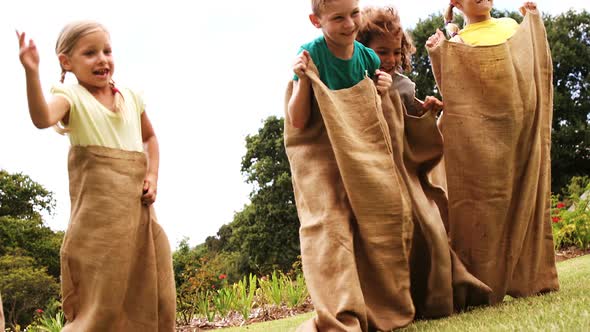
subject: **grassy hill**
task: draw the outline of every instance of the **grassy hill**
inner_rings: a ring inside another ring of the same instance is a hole
[[[561,262],[557,264],[560,281],[561,291],[540,296],[518,299],[507,298],[503,303],[492,307],[478,308],[468,312],[437,320],[423,321],[418,321],[400,331],[435,331],[439,332],[448,331],[590,331],[590,254]],[[243,327],[222,329],[226,332],[242,331],[257,332],[280,332],[295,331],[298,325],[314,315],[310,313],[286,319],[249,325]]]

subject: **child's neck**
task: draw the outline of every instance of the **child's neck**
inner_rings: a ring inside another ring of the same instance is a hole
[[[348,60],[352,58],[354,54],[354,43],[345,46],[336,44],[330,41],[329,39],[325,38],[326,43],[328,48],[333,55],[338,58],[344,60]]]
[[[94,98],[106,108],[111,111],[116,112],[115,105],[115,98],[114,93],[111,87],[112,86],[102,87],[89,86],[79,82],[79,84],[83,86]]]
[[[96,97],[112,95],[113,94],[112,89],[110,86],[102,87],[91,86],[80,82],[78,83],[83,86],[86,90]]]
[[[483,15],[477,15],[468,17],[468,24],[471,24],[483,22],[487,20],[491,19],[491,15],[489,11],[487,14]]]

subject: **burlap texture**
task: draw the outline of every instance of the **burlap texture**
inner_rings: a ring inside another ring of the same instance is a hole
[[[411,233],[411,206],[399,172],[393,160],[391,142],[387,125],[381,110],[381,101],[371,80],[367,78],[349,89],[329,90],[319,79],[314,65],[308,73],[312,80],[315,100],[307,127],[299,130],[285,122],[285,145],[291,166],[296,202],[301,225],[300,236],[303,270],[311,297],[318,316],[299,327],[303,331],[350,331],[389,330],[407,325],[415,316],[410,294],[408,255],[408,243]],[[291,82],[286,95],[287,103],[292,91]]]
[[[2,301],[1,296],[0,297],[0,331],[4,331],[5,329],[5,317],[4,317]]]
[[[170,247],[166,235],[156,221],[153,208],[142,205],[141,200],[143,181],[146,171],[146,156],[142,153],[92,146],[88,147],[71,147],[68,162],[70,182],[71,217],[61,250],[61,270],[63,307],[68,323],[62,331],[175,331],[175,290]]]
[[[414,106],[413,97],[403,104],[395,85],[391,87],[390,98],[384,99],[382,106],[392,141],[394,160],[399,169],[412,202],[414,229],[411,248],[410,263],[412,297],[417,317],[443,317],[463,309],[469,304],[480,304],[485,303],[482,299],[487,297],[492,290],[468,272],[450,247],[444,224],[447,216],[447,197],[443,188],[432,183],[429,179],[429,175],[433,168],[441,162],[443,149],[443,141],[434,113],[429,112],[419,117],[408,114],[407,108]],[[472,298],[471,303],[465,303],[462,299],[463,293],[469,293]]]
[[[559,289],[555,262],[550,217],[550,154],[553,93],[551,56],[542,19],[538,12],[529,12],[515,35],[503,45],[476,47],[444,41],[438,47],[429,50],[432,66],[438,86],[444,98],[445,108],[440,123],[445,142],[444,151],[448,191],[448,231],[452,247],[466,267],[477,278],[492,288],[493,292],[488,299],[489,304],[501,301],[506,294],[518,297]],[[469,302],[469,293],[465,293],[465,301]]]

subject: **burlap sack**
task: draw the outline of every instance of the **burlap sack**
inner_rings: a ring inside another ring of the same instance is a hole
[[[410,290],[407,241],[411,234],[411,207],[399,172],[393,160],[389,131],[381,110],[381,101],[372,82],[368,77],[350,89],[330,90],[319,80],[316,67],[312,65],[308,73],[313,82],[315,101],[307,127],[301,130],[294,128],[285,120],[285,144],[291,167],[296,201],[301,226],[300,235],[303,269],[309,291],[318,316],[299,327],[303,331],[367,331],[376,329],[385,331],[404,326],[413,320],[414,310],[410,295]],[[293,90],[290,82],[286,96],[286,104]]]
[[[462,294],[468,292],[474,300],[470,304],[481,304],[486,302],[481,299],[486,298],[492,290],[468,272],[449,246],[448,240],[444,224],[447,214],[447,198],[444,189],[432,183],[427,176],[442,159],[443,143],[442,135],[438,129],[435,114],[429,112],[420,117],[408,114],[406,105],[413,107],[413,96],[403,104],[395,85],[391,87],[390,98],[384,99],[382,106],[392,141],[394,160],[399,169],[412,202],[414,225],[410,257],[411,289],[417,317],[441,317],[450,315],[455,311],[463,310],[467,304],[462,299]]]
[[[0,297],[0,331],[4,331],[5,329],[5,318],[3,312],[3,306],[1,296]]]
[[[492,288],[493,293],[488,299],[488,303],[498,303],[507,294],[514,296],[524,296],[559,289],[555,262],[550,217],[550,153],[553,92],[552,85],[552,60],[542,19],[537,12],[529,12],[515,35],[506,43],[494,46],[476,47],[444,41],[436,48],[429,50],[432,66],[438,86],[444,98],[445,110],[440,122],[445,142],[444,150],[449,202],[448,208],[449,234],[452,247],[466,267],[477,278]]]
[[[142,205],[141,200],[143,180],[146,172],[146,156],[142,153],[93,146],[89,147],[71,147],[68,163],[70,181],[71,217],[61,250],[61,280],[64,313],[68,322],[63,331],[175,331],[175,289],[170,248],[166,235],[156,221],[153,208]]]

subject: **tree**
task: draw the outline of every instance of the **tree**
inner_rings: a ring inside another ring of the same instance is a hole
[[[5,216],[0,218],[0,255],[5,255],[13,248],[19,248],[24,251],[26,255],[35,259],[36,264],[40,267],[46,267],[50,275],[59,281],[60,269],[59,253],[64,234],[62,231],[54,232],[48,227],[46,227],[40,219],[19,219]]]
[[[197,249],[191,249],[188,242],[188,238],[183,238],[178,247],[173,254],[173,267],[176,285],[179,286],[188,280],[188,272],[192,269],[191,265],[195,262],[199,260],[203,253],[199,253]]]
[[[544,16],[548,39],[552,51],[554,75],[553,79],[554,89],[554,108],[552,129],[552,192],[558,192],[567,184],[572,176],[590,174],[590,132],[589,128],[590,96],[590,29],[590,14],[585,11],[578,13],[569,11],[557,16]],[[409,31],[412,36],[417,47],[417,51],[412,60],[414,69],[410,76],[416,83],[417,96],[422,99],[427,95],[440,96],[436,87],[427,52],[424,46],[429,36],[444,25],[442,15],[433,14],[425,20],[420,20],[413,30]],[[511,17],[520,22],[523,18],[517,11],[501,11],[493,10],[492,17]],[[462,26],[462,18],[459,14],[456,21]]]
[[[438,14],[432,14],[425,20],[420,19],[413,30],[407,30],[412,37],[416,48],[416,52],[412,58],[412,63],[413,69],[409,76],[416,84],[416,96],[422,100],[427,96],[435,96],[441,98],[440,94],[437,88],[429,57],[425,45],[429,37],[435,33],[438,28],[444,31],[444,19],[442,15]]]
[[[240,250],[236,245],[236,243],[231,241],[233,234],[233,224],[223,224],[218,231],[216,236],[210,236],[205,239],[205,244],[209,252],[217,253],[222,252],[232,252]]]
[[[265,120],[257,134],[246,136],[246,144],[247,152],[243,158],[241,171],[246,177],[247,182],[253,184],[253,190],[250,195],[250,203],[234,215],[234,219],[230,224],[222,226],[215,237],[208,237],[204,243],[210,253],[239,253],[231,256],[238,270],[238,274],[244,275],[250,273],[267,274],[276,269],[287,271],[297,259],[299,252],[299,238],[298,234],[299,224],[294,199],[289,162],[286,155],[283,137],[283,119],[272,116]]]
[[[586,11],[578,13],[571,10],[558,16],[545,19],[548,39],[552,49],[554,76],[553,80],[554,88],[554,112],[552,128],[552,191],[557,192],[568,184],[571,177],[576,176],[590,175],[590,50],[590,13]]]
[[[11,216],[15,218],[28,219],[40,218],[40,213],[44,211],[51,214],[55,207],[55,201],[53,197],[53,193],[47,190],[41,185],[34,181],[28,176],[21,173],[11,174],[4,170],[0,170],[0,216]]]
[[[51,276],[47,274],[46,269],[37,267],[33,258],[23,255],[23,251],[19,250],[12,250],[5,255],[0,257],[0,288],[2,291],[2,298],[4,305],[4,311],[8,322],[14,330],[17,330],[17,325],[24,326],[30,324],[33,316],[33,310],[40,308],[44,308],[47,303],[59,295],[59,285]]]
[[[232,228],[232,242],[235,247],[239,245],[242,255],[246,255],[250,264],[249,271],[243,272],[255,272],[261,274],[271,273],[275,269],[288,270],[299,255],[299,238],[298,234],[299,224],[295,203],[291,178],[290,167],[285,151],[283,134],[284,120],[271,116],[265,120],[263,126],[256,135],[248,136],[246,140],[247,151],[242,161],[242,171],[247,177],[247,181],[255,186],[250,196],[252,202],[235,216]]]
[[[59,257],[59,252],[64,233],[60,231],[56,233],[43,224],[41,212],[51,214],[55,206],[55,201],[52,193],[26,175],[20,173],[10,174],[4,170],[0,170],[0,255],[4,255],[12,248],[21,248],[27,256],[34,258],[38,267],[46,267],[51,275],[58,280],[60,274]]]

